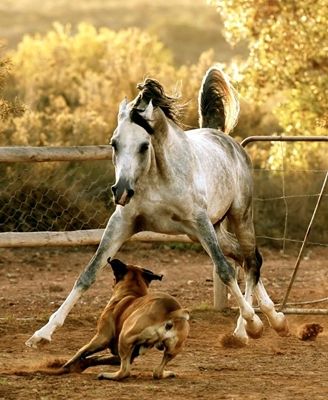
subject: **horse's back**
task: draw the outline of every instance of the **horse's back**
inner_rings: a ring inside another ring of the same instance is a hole
[[[223,167],[236,166],[236,164],[240,164],[244,167],[251,168],[251,163],[249,158],[243,147],[230,136],[215,129],[203,128],[186,131],[186,134],[189,140],[191,146],[201,161],[205,157],[206,157],[204,161],[208,161],[209,158],[214,160],[217,165],[221,165]]]
[[[252,173],[252,168],[250,159],[242,146],[231,137],[214,129],[203,128],[187,131],[186,133],[192,150],[195,155],[195,176],[197,180],[203,188],[206,194],[207,204],[207,209],[212,221],[220,219],[233,204],[238,205],[248,204],[251,197],[253,188]]]

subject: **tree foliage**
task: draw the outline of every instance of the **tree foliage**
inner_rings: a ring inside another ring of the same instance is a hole
[[[249,43],[250,55],[242,70],[245,92],[249,98],[254,98],[258,100],[269,97],[276,97],[280,104],[277,110],[277,115],[286,132],[291,132],[299,134],[323,134],[328,125],[328,38],[327,33],[328,21],[327,4],[326,0],[319,0],[315,2],[308,0],[293,1],[271,0],[225,0],[216,2],[219,10],[223,17],[226,35],[230,42],[234,43],[245,38]]]
[[[7,121],[10,117],[17,116],[22,114],[24,110],[23,106],[18,99],[14,99],[11,101],[8,99],[6,99],[3,92],[4,92],[9,76],[11,64],[9,58],[3,55],[2,54],[2,49],[0,43],[0,121]]]
[[[248,59],[241,67],[241,86],[247,98],[258,101],[271,99],[271,104],[275,104],[275,112],[285,133],[295,135],[327,135],[328,121],[328,38],[327,34],[328,22],[327,4],[326,0],[319,0],[315,2],[308,0],[269,0],[214,0],[224,20],[225,34],[230,43],[235,43],[243,39],[248,41],[250,53]],[[293,150],[294,154],[289,154],[293,159],[302,165],[301,146],[296,146]],[[312,149],[318,149],[318,145],[314,145]],[[276,148],[275,152],[281,151]]]

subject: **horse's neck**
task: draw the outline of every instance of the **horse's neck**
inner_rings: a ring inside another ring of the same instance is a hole
[[[176,167],[180,159],[183,159],[184,154],[187,155],[187,138],[182,130],[173,123],[166,120],[165,127],[163,124],[161,131],[156,131],[154,135],[153,146],[154,153],[152,161],[151,172],[157,176],[166,180],[174,177],[176,173]]]

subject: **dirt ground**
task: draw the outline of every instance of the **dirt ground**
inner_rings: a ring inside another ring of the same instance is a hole
[[[93,336],[96,320],[111,294],[112,278],[109,268],[103,270],[94,286],[88,291],[72,311],[63,327],[57,330],[51,343],[37,351],[26,347],[24,343],[36,330],[46,323],[51,313],[56,310],[65,298],[78,275],[93,254],[95,248],[79,249],[0,249],[0,399],[13,400],[29,398],[42,400],[63,399],[157,399],[268,399],[328,399],[328,316],[310,315],[288,315],[291,334],[288,338],[279,337],[265,322],[265,330],[262,338],[255,340],[250,339],[248,346],[241,348],[226,348],[221,343],[222,336],[233,331],[237,317],[235,312],[218,313],[212,309],[212,267],[209,258],[201,251],[160,247],[149,244],[129,244],[118,255],[123,261],[141,265],[165,276],[162,282],[155,282],[151,288],[169,293],[191,310],[191,331],[185,349],[171,364],[170,368],[178,374],[175,379],[156,381],[152,380],[152,369],[162,356],[157,350],[152,350],[133,363],[132,376],[123,382],[97,381],[96,376],[100,371],[117,369],[110,366],[92,368],[81,374],[58,376],[46,376],[39,374],[20,376],[12,372],[18,369],[27,369],[53,358],[68,358]],[[290,301],[314,300],[328,295],[328,248],[308,250],[301,263],[299,273],[291,293]],[[296,254],[285,256],[276,251],[263,249],[265,260],[262,272],[263,279],[274,302],[281,301],[289,281],[296,259]],[[303,323],[320,323],[324,330],[314,341],[301,341],[297,336],[298,329]],[[328,308],[327,302],[306,307]]]

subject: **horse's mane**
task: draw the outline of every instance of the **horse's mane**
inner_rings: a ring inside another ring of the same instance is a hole
[[[140,115],[140,111],[143,111],[147,106],[151,99],[154,108],[159,107],[164,112],[165,116],[181,127],[181,124],[179,118],[182,106],[178,104],[179,98],[178,96],[168,96],[165,92],[163,87],[156,79],[146,78],[144,82],[137,85],[140,92],[133,102],[130,114],[131,121],[141,125],[148,133],[153,133],[153,129],[148,122]]]

